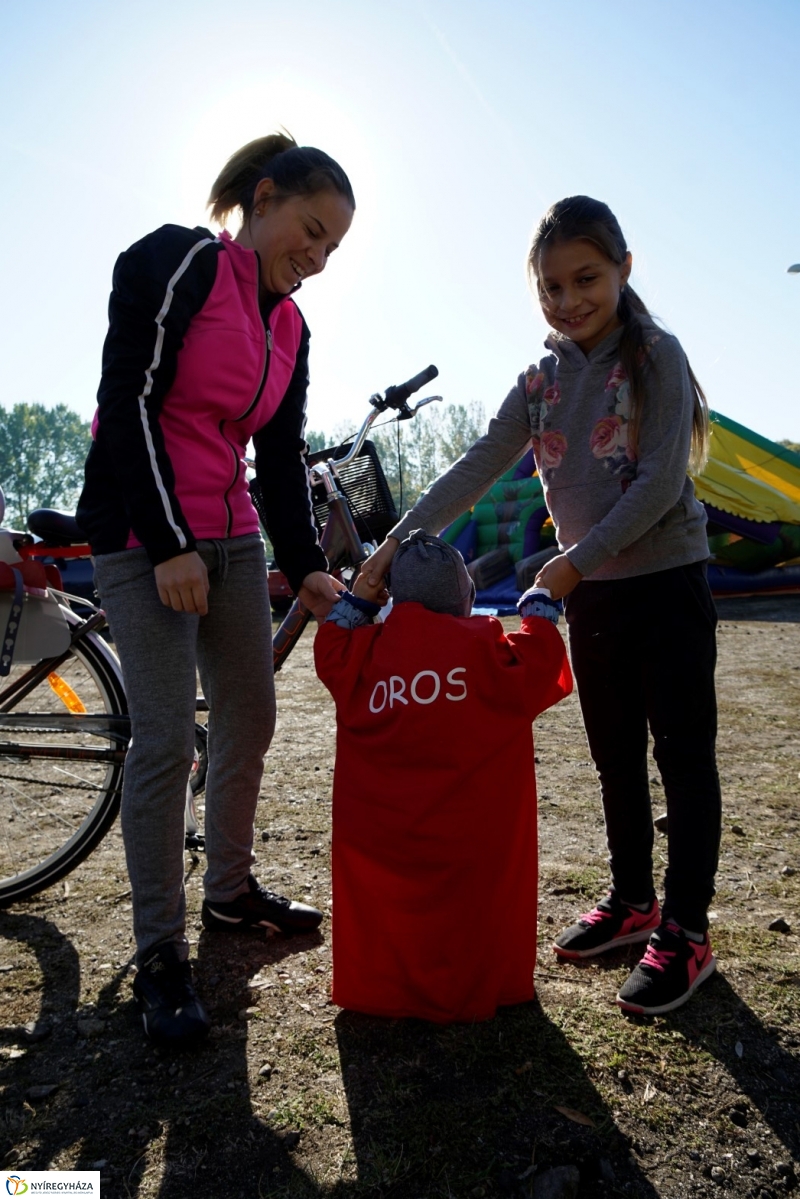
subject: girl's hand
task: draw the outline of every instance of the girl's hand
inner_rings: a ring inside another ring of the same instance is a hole
[[[400,544],[399,539],[389,536],[363,564],[357,582],[363,578],[369,587],[376,588],[383,585],[385,581],[385,577],[390,571],[391,563]],[[388,592],[385,600],[378,599],[375,601],[384,604],[388,598]]]
[[[383,606],[388,602],[389,594],[385,586],[385,580],[382,576],[377,583],[372,585],[364,573],[361,573],[353,584],[352,591],[355,596]]]
[[[560,554],[546,563],[536,576],[534,582],[535,586],[547,588],[554,600],[560,599],[569,594],[577,585],[583,577],[572,564],[565,554]]]
[[[179,555],[160,563],[154,568],[155,578],[159,596],[164,605],[176,611],[201,615],[207,614],[208,610],[207,596],[209,591],[208,572],[199,554],[194,551],[186,554]]]
[[[322,571],[314,571],[305,577],[298,593],[298,598],[312,613],[318,621],[324,620],[338,597],[339,592],[346,589],[344,584]]]

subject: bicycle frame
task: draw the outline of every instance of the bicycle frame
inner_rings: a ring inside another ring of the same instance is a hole
[[[330,462],[314,469],[325,485],[329,509],[329,514],[319,542],[333,571],[344,563],[354,566],[360,565],[372,551],[373,547],[361,542],[348,504],[330,467]],[[273,664],[275,672],[279,671],[283,663],[311,619],[312,613],[299,599],[295,599],[290,609],[273,638]]]

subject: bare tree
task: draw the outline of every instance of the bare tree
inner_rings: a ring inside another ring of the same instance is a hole
[[[411,421],[373,426],[370,436],[376,447],[398,510],[407,511],[427,486],[454,462],[486,431],[486,421],[483,405],[475,401],[467,405],[453,404],[427,407]],[[323,444],[334,446],[344,441],[354,430],[340,424],[326,443],[324,434],[313,435]]]

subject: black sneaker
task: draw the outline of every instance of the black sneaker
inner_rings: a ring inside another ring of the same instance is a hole
[[[658,901],[655,897],[645,913],[622,902],[613,890],[591,910],[580,917],[577,922],[566,929],[559,935],[553,945],[553,950],[559,957],[574,960],[598,955],[617,947],[648,940],[652,932],[659,926],[660,918]]]
[[[323,913],[314,907],[288,899],[260,886],[251,874],[248,878],[249,890],[228,903],[204,900],[201,913],[202,922],[205,928],[214,931],[239,931],[251,928],[269,928],[287,935],[309,932],[318,928],[323,918]]]
[[[176,945],[165,943],[156,948],[134,977],[133,990],[137,1005],[141,1013],[146,1034],[154,1041],[166,1047],[182,1047],[192,1045],[207,1035],[210,1027],[210,1020],[193,987],[191,967],[188,961],[180,961]]]
[[[702,943],[693,942],[675,922],[669,920],[651,936],[645,955],[630,975],[617,996],[617,1003],[625,1010],[646,1015],[656,1015],[671,1011],[686,1003],[696,988],[714,972],[716,965],[707,933]]]

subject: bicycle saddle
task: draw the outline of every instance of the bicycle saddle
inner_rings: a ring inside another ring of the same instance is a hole
[[[88,540],[85,533],[78,524],[74,516],[57,510],[44,508],[36,510],[29,514],[27,522],[29,530],[48,544],[56,546],[64,546],[74,544],[84,544]]]

